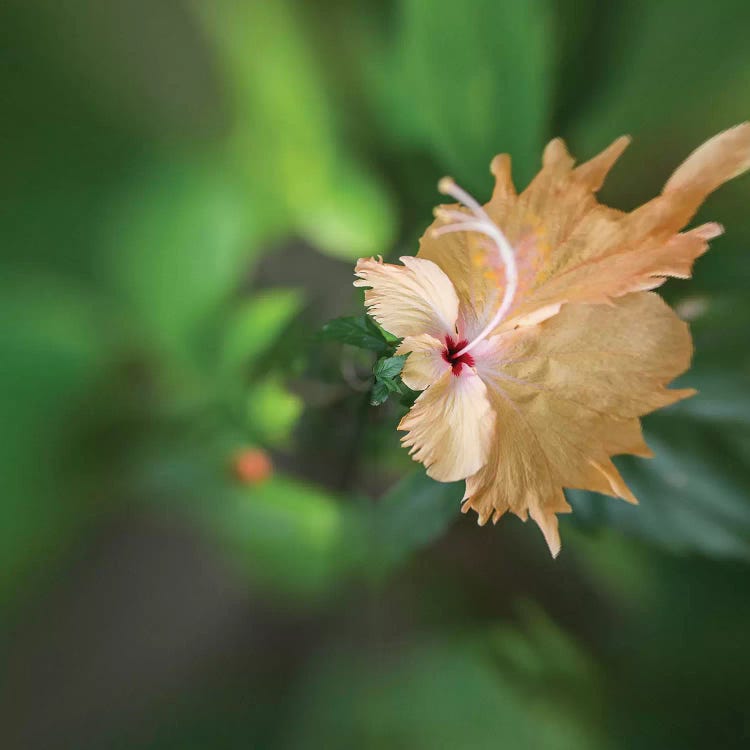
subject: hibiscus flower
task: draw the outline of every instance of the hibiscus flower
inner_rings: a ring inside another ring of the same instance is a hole
[[[629,213],[599,204],[594,195],[630,140],[621,137],[599,155],[577,167],[561,139],[552,140],[544,151],[541,171],[520,195],[513,187],[508,155],[497,156],[490,166],[496,182],[491,200],[483,207],[447,177],[438,188],[459,203],[436,208],[436,220],[421,239],[417,257],[400,257],[402,265],[383,263],[381,259],[361,259],[357,264],[355,286],[366,287],[365,306],[384,329],[402,339],[397,354],[408,354],[401,377],[408,387],[422,392],[399,425],[403,443],[434,479],[445,482],[467,480],[462,511],[475,510],[480,526],[509,512],[537,522],[554,557],[560,550],[557,514],[571,511],[562,488],[586,489],[637,502],[611,460],[616,454],[651,455],[643,439],[639,417],[694,394],[692,389],[670,389],[666,386],[689,367],[693,347],[688,327],[653,290],[670,277],[689,278],[694,261],[723,230],[712,222],[681,232],[711,191],[750,168],[750,122],[713,137],[690,155],[670,178],[659,196]]]

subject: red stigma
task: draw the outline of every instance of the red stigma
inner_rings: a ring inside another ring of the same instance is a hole
[[[470,367],[474,365],[474,359],[468,352],[456,357],[456,353],[461,351],[468,343],[467,339],[462,339],[457,342],[450,336],[446,336],[445,341],[445,349],[443,349],[442,356],[445,361],[451,365],[452,369],[453,375],[460,376],[464,364]]]

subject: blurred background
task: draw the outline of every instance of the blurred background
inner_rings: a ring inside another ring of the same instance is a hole
[[[750,495],[750,177],[739,178],[710,199],[700,216],[728,227],[689,282],[669,282],[663,293],[692,324],[698,353],[684,382],[701,390],[697,398],[645,420],[655,459],[618,462],[642,505],[574,494],[574,516],[562,518],[563,553],[553,562],[537,529],[511,518],[484,530],[458,512],[461,486],[430,483],[398,446],[399,402],[369,406],[373,353],[320,338],[326,320],[361,314],[361,293],[351,287],[353,263],[359,256],[412,254],[437,202],[436,181],[447,173],[485,200],[492,190],[488,164],[495,152],[511,152],[519,188],[536,172],[545,141],[562,134],[578,158],[588,158],[624,132],[636,139],[602,192],[603,200],[626,210],[655,195],[674,167],[705,138],[750,117],[750,7],[745,0],[596,2],[592,0],[128,0],[5,0],[0,11],[2,114],[0,326],[0,746],[5,749],[444,748],[582,749],[748,747],[750,739]]]

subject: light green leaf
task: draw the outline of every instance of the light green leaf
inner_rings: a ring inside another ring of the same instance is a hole
[[[355,163],[335,166],[329,182],[322,191],[295,206],[295,224],[303,236],[319,251],[336,258],[349,261],[362,257],[388,253],[392,245],[396,229],[396,217],[390,200],[384,188],[374,176]]]
[[[190,351],[206,322],[240,280],[243,266],[254,255],[253,230],[249,207],[238,184],[221,164],[193,162],[156,163],[151,170],[133,182],[114,210],[108,230],[109,246],[104,271],[118,292],[126,319],[154,344],[170,351],[183,353]]]
[[[216,0],[212,3],[194,2],[193,7],[209,38],[214,38],[217,60],[222,69],[233,109],[231,149],[239,165],[259,190],[289,213],[330,185],[330,173],[336,157],[334,110],[329,100],[319,66],[297,12],[291,3],[279,0],[256,3],[237,2],[233,0]]]
[[[245,175],[246,185],[264,212],[275,215],[278,230],[295,230],[322,252],[346,260],[389,251],[395,232],[395,216],[382,181],[348,151],[324,77],[300,14],[292,3],[276,0],[259,3],[241,3],[219,0],[213,3],[194,3],[200,18],[216,42],[218,56],[223,66],[234,107],[230,150]]]
[[[302,295],[295,289],[269,289],[257,294],[241,303],[232,313],[226,325],[222,347],[221,361],[225,369],[232,370],[263,355],[270,348],[300,311],[302,304]]]
[[[354,554],[347,552],[347,544],[354,542],[350,517],[344,505],[321,489],[286,478],[277,476],[258,486],[234,492],[210,510],[208,521],[242,569],[252,579],[274,591],[303,594],[323,594],[348,574]]]
[[[247,398],[246,416],[251,433],[258,440],[266,445],[275,446],[282,445],[288,438],[303,410],[304,406],[300,398],[286,389],[279,381],[271,379],[252,386]]]

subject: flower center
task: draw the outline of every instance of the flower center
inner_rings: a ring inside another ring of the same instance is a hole
[[[442,356],[445,361],[451,365],[452,369],[453,375],[460,376],[464,364],[470,367],[474,365],[474,359],[468,352],[460,353],[467,346],[467,340],[463,339],[456,342],[451,336],[446,336],[445,341],[445,349],[443,349]]]

